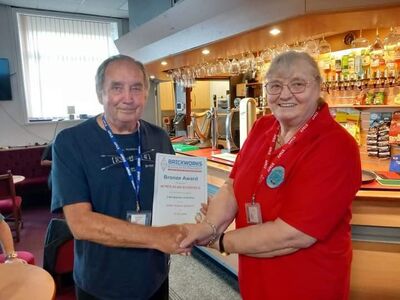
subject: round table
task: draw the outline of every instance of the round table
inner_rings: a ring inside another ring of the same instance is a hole
[[[55,284],[51,275],[46,271],[38,266],[26,264],[13,263],[11,264],[0,264],[0,299],[16,300],[37,299],[46,300],[51,299],[55,299]]]
[[[13,175],[12,178],[13,176],[13,180],[14,184],[15,184],[24,180],[25,180],[25,176],[19,175]]]

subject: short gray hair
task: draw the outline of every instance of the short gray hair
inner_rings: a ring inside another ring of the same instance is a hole
[[[108,58],[102,62],[98,68],[95,76],[96,92],[97,95],[99,100],[101,100],[101,96],[105,79],[105,73],[107,68],[110,63],[117,61],[123,61],[123,60],[132,62],[133,63],[140,69],[143,75],[145,88],[146,92],[148,91],[149,87],[149,79],[145,68],[142,62],[136,60],[129,56],[125,55],[115,55]]]
[[[306,52],[289,51],[281,54],[275,57],[272,61],[267,73],[265,77],[267,78],[273,75],[278,69],[285,68],[290,68],[290,66],[299,61],[304,61],[310,68],[312,73],[311,75],[321,84],[322,79],[320,73],[317,62]]]

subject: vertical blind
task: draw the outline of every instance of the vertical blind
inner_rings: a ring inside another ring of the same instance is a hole
[[[64,117],[68,114],[67,106],[75,106],[75,114],[83,114],[94,115],[101,111],[101,107],[96,97],[94,80],[96,69],[105,58],[118,53],[113,41],[118,37],[118,27],[116,22],[86,20],[34,15],[18,13],[17,15],[22,61],[24,84],[28,119],[43,119]]]

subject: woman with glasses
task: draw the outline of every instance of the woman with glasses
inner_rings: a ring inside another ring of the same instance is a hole
[[[191,233],[181,244],[181,248],[192,244],[209,245],[224,254],[239,253],[239,282],[242,299],[348,299],[352,253],[350,224],[351,216],[351,204],[361,184],[361,172],[359,152],[356,142],[331,116],[327,105],[320,97],[321,78],[317,64],[308,54],[290,51],[274,58],[266,75],[266,89],[269,106],[273,114],[258,119],[239,153],[229,178],[210,202],[204,221],[195,225],[186,225]],[[223,233],[234,218],[236,222],[236,230]]]

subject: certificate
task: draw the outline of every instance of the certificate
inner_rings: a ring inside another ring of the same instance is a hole
[[[206,159],[201,157],[177,156],[168,154],[156,153],[155,178],[152,223],[153,226],[160,226],[172,224],[190,223],[194,223],[196,214],[201,210],[201,203],[207,202],[207,170]]]

